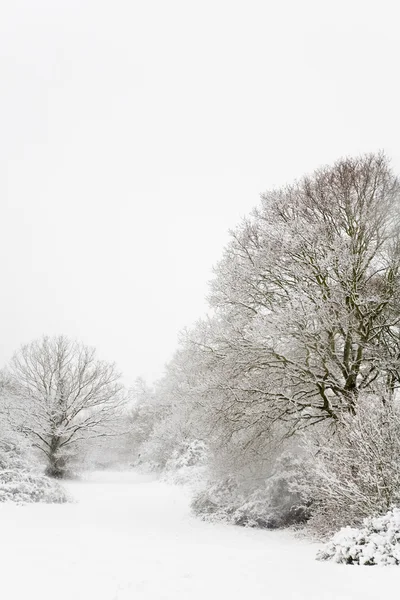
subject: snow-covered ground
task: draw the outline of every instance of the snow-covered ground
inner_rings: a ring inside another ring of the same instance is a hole
[[[95,473],[87,481],[66,484],[76,503],[66,505],[0,505],[0,597],[5,600],[198,600],[227,600],[240,599],[259,600],[378,600],[398,596],[400,571],[398,567],[354,567],[314,561],[317,545],[293,538],[290,533],[244,529],[232,526],[205,524],[189,514],[188,499],[183,489],[165,484],[135,473]]]

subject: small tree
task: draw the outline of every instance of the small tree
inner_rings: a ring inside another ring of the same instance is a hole
[[[62,336],[50,338],[46,336],[23,347],[13,356],[10,370],[17,409],[20,413],[20,425],[25,434],[29,436],[34,446],[44,453],[48,462],[46,473],[51,476],[61,477],[65,474],[71,451],[81,440],[110,435],[110,425],[115,419],[124,400],[119,375],[114,365],[96,359],[95,350]]]

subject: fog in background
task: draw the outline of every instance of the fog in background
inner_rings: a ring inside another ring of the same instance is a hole
[[[0,7],[0,97],[1,317],[0,365],[4,364],[19,345],[43,334],[63,333],[97,347],[101,358],[116,361],[130,384],[136,377],[157,378],[175,349],[179,331],[206,311],[207,282],[227,240],[228,232],[258,201],[259,192],[283,184],[341,156],[383,149],[392,157],[395,170],[400,170],[400,138],[398,64],[399,48],[397,2],[335,1],[178,1],[2,0]]]

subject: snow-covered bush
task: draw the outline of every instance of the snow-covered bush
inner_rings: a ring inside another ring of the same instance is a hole
[[[346,415],[338,426],[334,435],[329,435],[325,432],[314,439],[309,448],[314,475],[311,480],[314,503],[313,514],[309,524],[318,535],[325,536],[345,526],[359,526],[363,519],[371,515],[383,515],[393,506],[400,504],[400,412],[390,401],[385,404],[373,397],[365,397],[358,403],[356,415]]]
[[[0,502],[6,502],[27,503],[36,502],[59,503],[67,502],[68,498],[67,494],[59,484],[38,472],[39,467],[32,459],[29,455],[29,448],[22,444],[13,442],[9,439],[2,439],[0,442]]]
[[[189,486],[194,494],[203,487],[206,476],[207,468],[208,450],[206,444],[200,440],[184,441],[174,450],[171,457],[166,463],[163,478],[166,481],[175,484]]]
[[[26,449],[20,445],[12,442],[8,440],[2,440],[0,443],[0,471],[6,469],[29,469],[30,464],[26,456]]]
[[[57,503],[63,503],[68,501],[68,496],[61,486],[55,481],[44,476],[17,469],[4,469],[0,471],[0,502],[30,503],[34,502]]]
[[[192,502],[192,508],[195,514],[208,521],[223,521],[248,527],[277,528],[306,522],[310,515],[311,500],[308,476],[309,471],[305,461],[286,452],[277,460],[272,474],[267,478],[260,481],[243,482],[233,477],[229,477],[222,481],[215,483],[199,493]]]
[[[194,498],[191,504],[191,508],[196,515],[207,521],[219,521],[232,522],[232,515],[243,500],[243,497],[240,495],[238,483],[233,477],[227,477],[226,479],[209,485],[208,487],[197,494]]]
[[[174,450],[171,457],[166,464],[166,468],[169,470],[177,470],[185,467],[189,467],[201,465],[205,463],[207,458],[207,448],[204,442],[200,440],[194,440],[190,441],[184,441]]]
[[[400,565],[400,509],[394,508],[385,515],[380,517],[370,517],[363,520],[363,527],[358,529],[349,527],[343,528],[337,533],[333,537],[317,555],[318,560],[332,560],[338,563],[364,565]]]

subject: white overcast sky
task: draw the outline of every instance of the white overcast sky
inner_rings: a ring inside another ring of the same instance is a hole
[[[343,155],[385,149],[400,172],[400,134],[399,39],[400,7],[396,1],[218,0],[0,0],[0,188],[1,226],[0,365],[6,362],[17,347],[43,334],[64,333],[97,347],[101,358],[117,362],[129,383],[141,375],[150,381],[159,376],[176,347],[178,331],[204,314],[208,280],[228,238],[227,232],[258,202],[259,192],[286,182]]]

